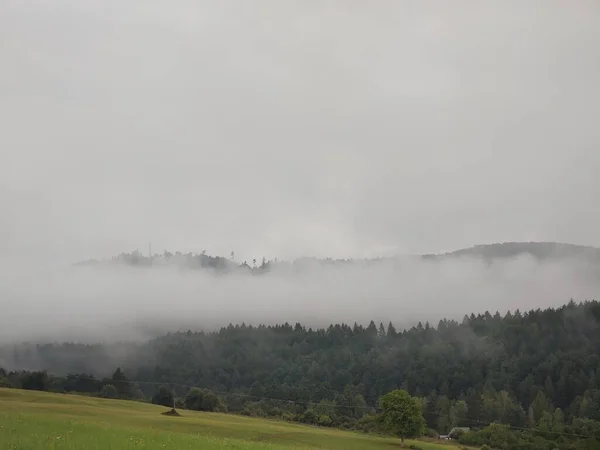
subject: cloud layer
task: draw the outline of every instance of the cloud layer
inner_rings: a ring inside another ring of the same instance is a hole
[[[66,264],[89,257],[106,257],[152,244],[155,251],[180,249],[226,255],[233,249],[239,260],[309,256],[353,257],[442,252],[479,243],[540,240],[599,245],[600,131],[600,5],[596,0],[471,2],[326,1],[233,1],[4,0],[0,2],[0,268],[0,340],[47,337],[127,337],[146,327],[211,327],[230,322],[301,321],[318,324],[372,320],[410,322],[491,309],[528,308],[596,296],[598,282],[570,262],[539,265],[529,260],[511,260],[488,268],[476,259],[434,265],[412,262],[377,267],[316,270],[301,276],[227,277],[158,271],[60,269]]]
[[[378,263],[306,267],[300,274],[282,270],[262,275],[213,275],[208,272],[162,268],[149,269],[114,266],[99,268],[72,268],[34,273],[30,271],[1,275],[0,294],[6,305],[0,318],[0,342],[62,340],[92,341],[140,340],[156,334],[185,329],[210,330],[232,323],[267,324],[300,322],[309,326],[326,326],[331,323],[393,322],[400,328],[429,320],[433,324],[445,317],[461,320],[465,314],[537,308],[564,304],[571,298],[578,300],[595,299],[600,291],[600,272],[598,267],[573,260],[559,260],[543,263],[524,256],[490,263],[468,257],[435,262],[409,258],[383,261]]]

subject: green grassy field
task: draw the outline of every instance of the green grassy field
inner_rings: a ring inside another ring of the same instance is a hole
[[[228,414],[204,413],[182,410],[182,417],[169,417],[160,414],[167,408],[136,402],[100,399],[81,396],[56,394],[0,388],[0,450],[37,449],[41,450],[62,449],[104,450],[111,449],[236,449],[243,450],[310,449],[371,450],[400,448],[398,440],[376,437],[330,429],[322,429],[283,422],[249,418]],[[420,441],[406,441],[418,445],[425,450],[457,450],[454,446]]]

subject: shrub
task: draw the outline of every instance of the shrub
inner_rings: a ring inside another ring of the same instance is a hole
[[[138,384],[134,383],[132,383],[129,387],[129,398],[133,399],[134,400],[143,400],[145,397],[143,392],[140,388]]]
[[[39,372],[34,372],[24,373],[21,379],[21,385],[22,389],[31,390],[36,390],[43,391],[47,390],[49,383],[49,379],[46,371],[41,371]]]
[[[356,423],[356,429],[364,432],[371,433],[379,431],[380,423],[377,415],[373,414],[366,414]]]
[[[330,416],[325,414],[322,415],[318,417],[318,424],[321,426],[329,427],[331,426],[333,422]]]
[[[153,395],[152,399],[152,403],[155,404],[164,406],[169,407],[173,407],[174,403],[174,399],[173,392],[168,387],[163,385],[159,387],[158,391]]]
[[[219,397],[213,391],[197,388],[193,388],[189,390],[184,399],[185,408],[192,410],[218,412],[226,412],[227,409]]]
[[[449,437],[452,439],[458,440],[467,433],[465,432],[467,431],[460,429],[454,429],[449,433]]]
[[[430,428],[429,428],[425,430],[424,435],[428,437],[434,438],[438,438],[439,437],[439,433],[437,430]]]
[[[239,412],[243,415],[254,417],[264,417],[266,416],[265,412],[262,408],[260,402],[247,402],[249,403],[245,403],[243,408],[241,412]]]
[[[115,386],[111,384],[108,384],[103,386],[99,394],[101,398],[113,399],[117,399],[119,396],[118,392]]]
[[[313,410],[309,409],[302,414],[301,421],[305,423],[312,424],[316,424],[317,422],[318,417],[316,415]]]

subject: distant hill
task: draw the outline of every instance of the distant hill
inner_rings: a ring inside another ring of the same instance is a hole
[[[93,259],[74,263],[79,266],[94,266],[100,264],[121,264],[140,267],[149,267],[174,266],[191,269],[207,269],[222,273],[241,272],[257,274],[266,273],[276,268],[281,269],[292,269],[296,271],[301,271],[315,265],[336,265],[371,264],[383,261],[396,259],[400,257],[385,257],[369,259],[340,259],[305,257],[290,261],[255,259],[250,263],[246,261],[241,262],[221,256],[212,256],[205,253],[183,253],[178,251],[174,253],[165,250],[161,255],[157,253],[150,257],[138,251],[130,253],[123,253],[107,260],[97,260]],[[474,257],[481,258],[490,262],[525,255],[529,255],[541,261],[570,259],[588,263],[600,264],[600,248],[562,243],[550,242],[507,242],[483,245],[479,245],[442,254],[413,255],[411,258],[439,261],[455,258],[466,257]]]
[[[480,257],[486,259],[499,259],[510,258],[525,255],[529,255],[539,260],[566,259],[576,259],[584,261],[595,262],[600,263],[600,248],[562,243],[550,242],[507,242],[502,243],[479,245],[443,254],[435,255],[425,255],[422,257],[436,259],[441,258],[466,257]]]

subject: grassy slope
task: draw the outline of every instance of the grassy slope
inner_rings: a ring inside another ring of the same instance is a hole
[[[308,449],[372,450],[394,448],[398,446],[398,440],[374,437],[331,429],[323,429],[282,422],[248,418],[232,415],[181,411],[182,417],[169,417],[159,414],[167,409],[142,403],[7,389],[0,388],[0,449],[42,449],[46,450],[57,449],[200,449]],[[456,450],[453,446],[418,441],[419,446],[426,450]]]

